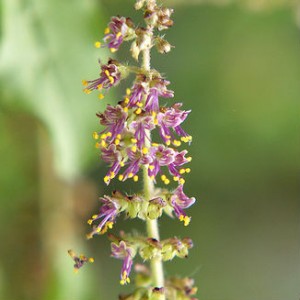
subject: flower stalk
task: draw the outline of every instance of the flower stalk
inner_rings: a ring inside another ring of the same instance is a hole
[[[174,92],[166,87],[170,84],[157,70],[151,68],[150,60],[152,47],[162,54],[168,53],[172,47],[160,33],[173,25],[171,17],[173,10],[157,3],[156,0],[136,0],[135,9],[143,12],[145,27],[136,26],[130,18],[120,17],[112,17],[104,33],[103,44],[99,41],[95,42],[95,47],[106,47],[113,53],[117,52],[124,42],[131,42],[131,55],[135,61],[141,60],[140,65],[125,65],[114,59],[109,59],[107,64],[100,64],[100,75],[96,80],[83,80],[84,92],[88,94],[94,91],[99,91],[98,99],[103,99],[108,90],[127,78],[129,73],[134,73],[135,79],[131,88],[127,88],[124,97],[115,105],[108,105],[104,112],[97,113],[100,123],[105,128],[101,131],[94,132],[93,136],[96,141],[96,146],[100,151],[102,160],[108,164],[109,168],[104,178],[104,182],[109,185],[112,180],[118,179],[122,182],[128,180],[138,181],[141,173],[143,178],[143,190],[132,195],[128,195],[118,191],[113,192],[111,196],[106,195],[100,198],[101,204],[99,212],[87,220],[92,229],[86,238],[92,238],[96,235],[107,235],[111,242],[112,256],[123,261],[120,276],[121,285],[129,284],[136,255],[140,256],[144,263],[149,262],[150,268],[145,265],[135,264],[135,289],[130,295],[122,296],[118,299],[137,300],[189,300],[195,300],[196,289],[192,278],[164,277],[163,262],[177,258],[186,258],[193,245],[191,238],[176,238],[160,239],[158,221],[164,213],[173,219],[174,216],[187,227],[192,219],[184,211],[196,202],[194,197],[188,197],[183,191],[185,176],[192,170],[184,165],[190,163],[192,157],[187,157],[188,150],[182,149],[183,144],[191,142],[192,137],[183,130],[182,124],[191,112],[180,109],[183,103],[175,103],[169,107],[161,99],[174,98]],[[130,218],[138,218],[146,223],[147,234],[127,234],[122,231],[117,235],[110,233],[121,213]],[[86,263],[94,261],[83,256],[76,256],[71,249],[70,254],[75,263],[76,271]],[[159,139],[153,137],[155,130],[159,135]],[[171,185],[171,189],[166,188]]]

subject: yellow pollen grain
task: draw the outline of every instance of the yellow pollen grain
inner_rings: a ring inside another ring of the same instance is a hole
[[[133,177],[133,181],[136,182],[139,180],[138,175],[136,175]]]
[[[128,99],[130,98],[126,97],[124,99],[124,103],[127,104],[128,104],[130,100]]]
[[[133,138],[131,140],[132,143],[136,144],[137,143],[137,139]]]
[[[103,139],[101,142],[101,146],[104,147],[108,146],[107,145],[107,144]]]
[[[171,143],[171,141],[169,140],[168,141],[167,139],[166,144],[168,147]]]
[[[107,222],[107,227],[110,229],[112,229],[114,224],[113,222]]]
[[[107,183],[110,181],[110,177],[109,176],[105,176],[104,178],[104,182]]]
[[[166,175],[162,175],[161,178],[162,181],[165,181],[167,179]]]
[[[94,258],[89,258],[89,260],[88,260],[90,263],[94,263]]]
[[[181,144],[181,142],[177,140],[174,140],[173,143],[175,146],[180,146]]]
[[[141,114],[142,111],[141,108],[139,108],[134,112],[138,115]]]
[[[90,94],[92,91],[90,89],[86,88],[82,91],[86,94]]]
[[[96,230],[97,233],[100,233],[101,232],[101,228],[99,226]]]
[[[191,171],[191,169],[190,168],[186,168],[185,171],[186,173],[190,173]]]
[[[100,100],[104,99],[104,96],[101,92],[98,96],[99,101]]]
[[[114,142],[115,145],[119,145],[120,144],[120,140],[118,139],[117,138]]]
[[[111,132],[107,132],[107,136],[110,137],[112,136],[112,133]]]
[[[117,139],[121,139],[121,134],[117,134],[116,137]]]
[[[180,178],[179,182],[182,186],[185,182],[186,181],[182,178]]]
[[[180,169],[179,172],[181,174],[183,174],[187,171],[184,169]]]
[[[137,102],[136,104],[140,109],[143,105],[143,103],[139,102]]]
[[[180,221],[183,221],[184,219],[184,215],[180,215],[179,218]]]
[[[87,80],[82,80],[82,84],[83,86],[87,86],[88,84]]]
[[[131,90],[132,89],[128,88],[126,90],[126,95],[130,95],[131,94]]]
[[[167,186],[170,182],[170,180],[169,179],[165,179],[164,182]]]
[[[187,216],[185,216],[183,222],[184,220],[184,226],[188,226],[190,224],[191,218]]]
[[[125,164],[122,160],[120,163],[121,168],[122,166],[123,168]]]
[[[131,149],[134,153],[135,152],[137,151],[137,147],[136,146],[132,146]]]
[[[124,174],[123,176],[122,174],[118,176],[119,181],[122,181],[124,178]]]
[[[112,180],[115,176],[115,174],[112,170],[110,173],[110,177]]]
[[[107,134],[103,134],[99,137],[103,140],[107,138]]]
[[[97,132],[93,132],[93,139],[97,140],[98,138],[99,140],[99,136]]]
[[[96,214],[94,214],[92,217],[93,221],[94,220],[99,216]]]
[[[142,150],[143,155],[144,154],[147,154],[149,152],[148,148],[144,147]]]
[[[118,50],[116,48],[110,48],[111,53],[114,53]]]
[[[128,107],[124,107],[123,110],[126,114],[128,111]]]
[[[155,165],[149,165],[148,170],[149,168],[152,172],[155,167],[153,166]]]
[[[133,173],[129,173],[128,176],[130,178],[131,178],[135,175]]]
[[[174,176],[173,179],[174,181],[178,181],[179,179],[179,177],[178,176]]]
[[[94,45],[96,48],[100,48],[101,46],[101,42],[97,41],[94,43]]]
[[[106,29],[105,27],[104,34],[106,34],[110,33],[110,29],[107,27]]]
[[[90,225],[91,225],[93,221],[94,220],[90,219],[86,222]]]

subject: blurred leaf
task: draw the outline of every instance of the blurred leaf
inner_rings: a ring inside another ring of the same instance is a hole
[[[92,143],[91,133],[96,127],[97,121],[95,117],[96,110],[101,109],[94,97],[88,97],[82,93],[81,80],[86,77],[92,79],[98,76],[98,69],[97,58],[104,57],[105,53],[93,48],[94,41],[102,30],[103,26],[100,11],[96,9],[95,1],[63,1],[55,0],[51,1],[31,0],[26,1],[12,0],[4,0],[2,6],[2,32],[0,59],[1,79],[4,84],[2,91],[8,104],[13,104],[24,109],[38,117],[45,125],[51,137],[54,150],[55,167],[61,177],[69,180],[76,177],[94,155]]]

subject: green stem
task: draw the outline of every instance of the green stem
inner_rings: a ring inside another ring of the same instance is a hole
[[[164,276],[163,265],[161,257],[157,256],[151,260],[151,266],[152,282],[155,287],[164,287]],[[154,187],[153,180],[148,176],[147,167],[144,167],[143,171],[144,193],[146,201],[150,201],[154,194]],[[153,238],[159,241],[160,239],[159,232],[158,223],[157,219],[153,220],[147,219],[147,234],[149,238]],[[143,55],[142,68],[146,71],[150,71],[150,50],[151,46],[143,51]],[[149,134],[149,139],[146,139],[146,147],[149,148],[150,146],[150,131]],[[164,296],[160,299],[164,300],[165,298]],[[151,31],[153,30],[151,27]]]

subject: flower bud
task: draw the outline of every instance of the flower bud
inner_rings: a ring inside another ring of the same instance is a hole
[[[140,253],[141,258],[145,260],[149,260],[160,255],[161,249],[161,244],[156,239],[150,238],[148,240],[147,238],[147,243],[145,243],[145,246],[140,248],[139,255]]]
[[[149,299],[154,300],[161,300],[165,299],[165,292],[163,287],[155,287],[152,291],[151,298]]]
[[[166,205],[166,203],[162,198],[158,197],[149,201],[149,203],[147,209],[147,217],[152,220],[155,219],[159,218],[162,215],[163,207],[167,206]]]

